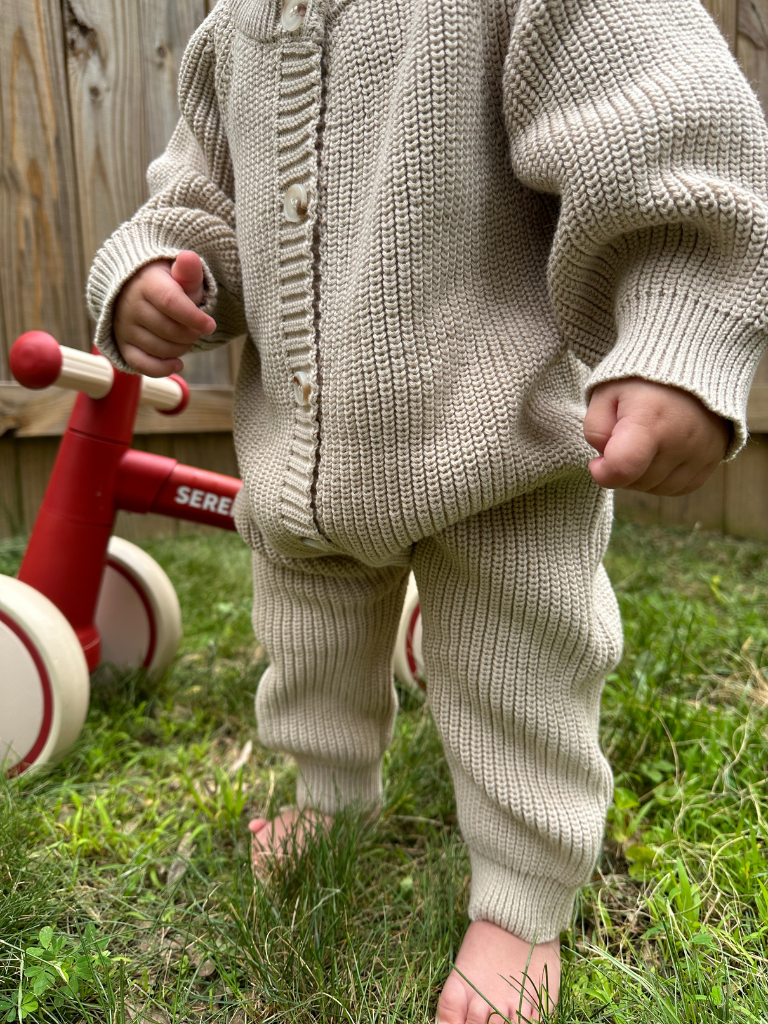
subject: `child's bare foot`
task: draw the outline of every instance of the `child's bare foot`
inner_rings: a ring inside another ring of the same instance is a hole
[[[531,954],[531,945],[488,921],[474,921],[468,928],[456,960],[456,969],[448,977],[440,997],[437,1013],[437,1024],[485,1024],[493,1014],[490,1024],[502,1024],[494,1009],[513,1022],[539,1021],[539,1006],[553,1007],[558,998],[560,982],[560,949],[558,940],[537,944]],[[472,985],[487,998],[482,999]]]
[[[302,851],[305,837],[312,834],[324,824],[329,826],[333,820],[331,815],[325,815],[310,808],[288,808],[271,821],[261,818],[254,819],[248,824],[252,834],[252,863],[255,874],[263,880],[267,878],[272,867],[276,861],[281,861],[288,856],[298,856]]]

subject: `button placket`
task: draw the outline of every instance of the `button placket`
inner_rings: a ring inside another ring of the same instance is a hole
[[[315,376],[317,352],[313,239],[317,182],[317,137],[322,89],[321,46],[319,38],[308,39],[298,30],[308,7],[295,3],[284,3],[280,57],[277,130],[277,216],[281,309],[281,331],[287,381],[294,398],[294,426],[281,493],[281,519],[287,531],[308,547],[327,553],[328,547],[319,532],[315,516],[313,492],[319,439],[319,420]],[[317,25],[318,36],[323,26]]]

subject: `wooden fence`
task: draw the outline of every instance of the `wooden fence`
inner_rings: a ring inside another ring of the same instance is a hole
[[[98,245],[144,201],[146,164],[162,151],[177,119],[176,77],[183,46],[216,0],[3,0],[0,9],[0,423],[0,537],[29,528],[39,505],[73,395],[54,389],[34,395],[10,382],[6,356],[16,335],[31,328],[45,329],[70,347],[89,348],[91,335],[83,298],[87,270]],[[753,440],[736,462],[721,469],[702,491],[683,499],[662,499],[617,492],[618,505],[628,514],[656,521],[675,522],[768,538],[768,362],[760,368],[748,411]],[[185,360],[193,397],[188,410],[173,423],[174,434],[166,433],[170,422],[150,410],[140,412],[135,445],[222,472],[237,473],[231,438],[231,390],[239,351],[236,345]],[[768,0],[702,0],[723,31],[768,111]],[[130,537],[183,528],[175,521],[121,514],[118,531]]]
[[[40,327],[71,347],[90,348],[90,330],[83,297],[88,268],[100,243],[146,199],[146,165],[162,151],[178,117],[176,74],[186,42],[216,0],[3,0],[0,14],[0,296],[0,536],[28,529],[36,513],[74,396],[58,389],[32,394],[9,381],[7,354],[15,338],[24,330]],[[187,357],[186,375],[193,389],[189,408],[172,423],[152,410],[140,410],[135,445],[225,473],[238,474],[231,439],[232,387],[239,348],[232,346],[212,353]],[[120,516],[119,532],[131,536],[181,528],[177,523],[157,517]]]
[[[679,498],[662,498],[625,491],[616,491],[616,505],[623,514],[642,521],[715,529],[741,536],[768,540],[768,358],[758,369],[748,408],[748,421],[752,440],[734,462],[720,467],[707,484],[694,494]],[[705,7],[716,21],[761,101],[764,111],[768,112],[768,0],[702,0]]]

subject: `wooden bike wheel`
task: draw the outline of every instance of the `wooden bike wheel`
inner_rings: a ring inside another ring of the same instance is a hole
[[[426,688],[422,649],[422,626],[418,592],[415,580],[411,573],[409,581],[398,631],[394,657],[394,672],[398,679],[406,686],[415,692],[423,692]]]
[[[11,577],[0,576],[0,734],[0,761],[8,774],[18,774],[44,762],[55,760],[64,754],[74,743],[86,718],[89,699],[89,674],[80,642],[66,618],[53,603],[33,588]]]
[[[153,673],[161,673],[173,662],[181,636],[181,613],[174,587],[165,572],[153,558],[140,548],[124,539],[113,536],[110,540],[105,568],[95,614],[95,623],[101,635],[101,660],[122,668],[143,667]]]

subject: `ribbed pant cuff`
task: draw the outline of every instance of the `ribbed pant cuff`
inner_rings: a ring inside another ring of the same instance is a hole
[[[381,772],[381,763],[352,768],[335,767],[302,758],[296,758],[298,767],[297,794],[297,804],[300,808],[309,807],[331,814],[351,804],[359,804],[361,811],[381,805],[383,798],[383,790]]]
[[[572,887],[565,887],[551,878],[518,873],[470,851],[472,875],[469,915],[471,920],[487,920],[528,942],[547,942],[557,938],[571,924],[575,897],[578,890]]]

